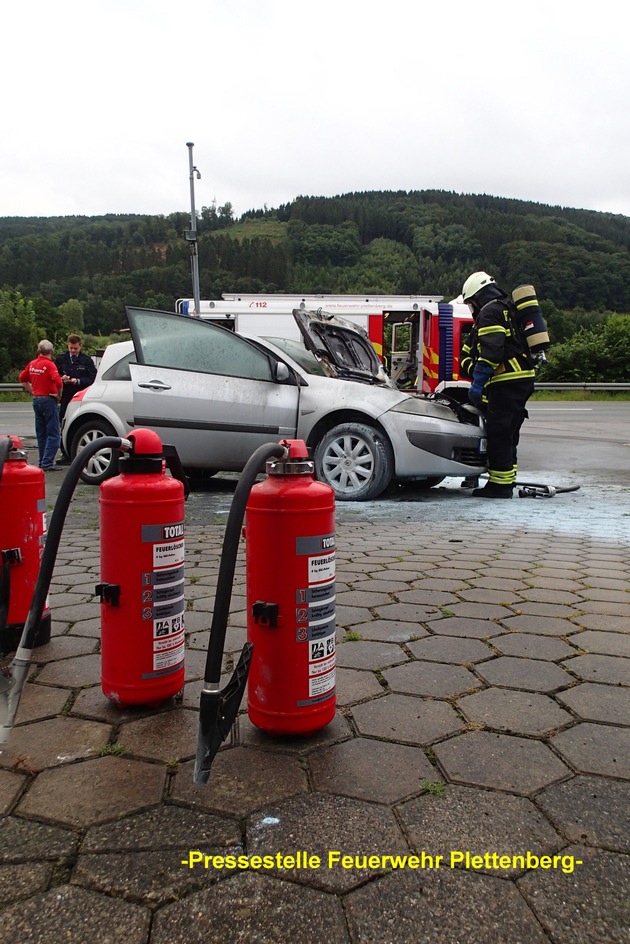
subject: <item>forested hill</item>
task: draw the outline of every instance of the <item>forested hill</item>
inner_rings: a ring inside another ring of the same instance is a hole
[[[277,209],[251,210],[235,221],[230,204],[202,208],[198,221],[201,297],[218,299],[222,292],[284,292],[438,294],[454,298],[470,271],[487,269],[507,288],[531,281],[548,308],[560,311],[630,312],[630,217],[480,195],[462,195],[440,191],[351,193],[331,198],[301,196]],[[190,213],[178,212],[167,216],[109,215],[96,217],[0,218],[0,290],[19,293],[32,303],[40,325],[50,322],[55,311],[72,299],[81,304],[85,332],[106,335],[122,326],[124,304],[173,309],[176,298],[191,296],[190,251],[184,234],[190,229]]]

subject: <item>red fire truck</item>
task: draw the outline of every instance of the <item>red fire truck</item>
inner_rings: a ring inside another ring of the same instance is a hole
[[[293,309],[318,310],[341,316],[363,327],[394,381],[401,387],[427,392],[459,384],[459,357],[462,341],[472,326],[472,318],[467,306],[456,301],[445,302],[442,296],[327,295],[239,294],[224,293],[221,300],[201,300],[199,313],[192,299],[179,299],[176,303],[176,312],[214,322],[246,334],[300,338],[299,329],[291,314]]]

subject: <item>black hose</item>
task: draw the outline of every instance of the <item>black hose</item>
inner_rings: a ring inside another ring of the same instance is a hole
[[[220,676],[229,610],[233,585],[233,580],[243,520],[249,494],[257,476],[262,470],[265,462],[274,457],[281,457],[286,455],[287,448],[277,443],[267,443],[259,447],[252,455],[245,466],[235,490],[229,513],[225,531],[216,590],[215,602],[208,646],[204,678],[204,682],[219,682]]]
[[[32,650],[38,627],[40,622],[51,580],[67,512],[80,476],[88,461],[93,455],[105,448],[121,449],[123,441],[120,437],[101,437],[84,447],[71,464],[61,486],[55,505],[46,537],[38,574],[30,608],[26,620],[18,649]]]

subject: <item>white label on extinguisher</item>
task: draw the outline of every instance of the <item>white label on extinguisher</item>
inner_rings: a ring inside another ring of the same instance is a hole
[[[184,562],[184,540],[182,540],[161,544],[162,543],[154,544],[153,549],[153,567],[161,567],[177,565]]]
[[[330,691],[335,688],[336,674],[334,668],[332,671],[326,674],[309,679],[309,697],[316,697]]]
[[[313,677],[326,674],[335,669],[335,655],[327,659],[324,659],[319,662],[311,663],[309,665],[309,675]]]
[[[169,668],[182,662],[184,658],[184,645],[182,641],[182,644],[174,649],[170,649],[163,652],[154,653],[153,658],[153,669],[157,671]]]
[[[175,646],[180,646],[184,644],[184,633],[183,631],[173,636],[167,637],[161,637],[154,640],[154,652],[161,652],[174,647]]]
[[[308,557],[308,583],[325,581],[334,578],[335,574],[335,552],[321,556]]]

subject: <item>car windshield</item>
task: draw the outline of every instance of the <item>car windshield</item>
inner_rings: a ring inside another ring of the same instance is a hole
[[[317,360],[311,352],[307,350],[301,342],[291,339],[266,337],[265,339],[292,358],[306,373],[321,376],[326,376]]]

